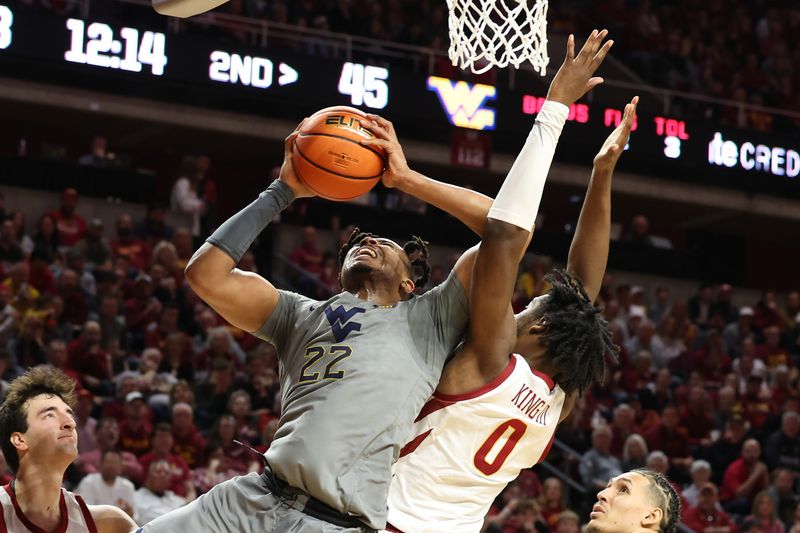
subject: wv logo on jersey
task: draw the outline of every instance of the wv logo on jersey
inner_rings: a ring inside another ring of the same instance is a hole
[[[482,84],[472,84],[462,81],[455,82],[446,78],[430,76],[427,82],[428,90],[435,91],[451,123],[455,126],[479,130],[495,130],[495,110],[484,107],[487,101],[496,97],[496,87]]]
[[[349,310],[345,310],[343,306],[339,306],[334,309],[330,305],[323,309],[331,326],[332,332],[337,342],[342,342],[353,331],[360,331],[362,324],[351,320],[356,314],[365,313],[365,308],[355,307]]]

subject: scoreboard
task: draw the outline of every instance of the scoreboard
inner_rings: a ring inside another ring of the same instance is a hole
[[[141,27],[116,21],[69,18],[0,0],[0,76],[10,77],[139,97],[297,120],[322,107],[346,104],[385,116],[397,124],[401,137],[448,143],[455,128],[471,130],[490,138],[495,151],[514,154],[521,146],[546,94],[547,84],[536,76],[526,79],[521,73],[516,88],[429,75],[400,60],[370,59],[366,56],[348,60],[331,53],[324,57],[309,55],[299,44],[270,41],[263,48],[186,34],[168,34],[158,27]],[[703,119],[640,113],[628,146],[629,154],[619,163],[622,169],[676,180],[800,198],[800,136],[796,133],[781,136],[720,126]],[[556,155],[557,160],[588,165],[608,132],[620,122],[626,97],[601,86],[595,90],[599,97],[574,103]],[[316,46],[331,52],[333,47]]]

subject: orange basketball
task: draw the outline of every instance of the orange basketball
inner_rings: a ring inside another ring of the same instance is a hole
[[[382,148],[362,145],[359,141],[366,138],[374,138],[373,134],[361,126],[360,121],[366,118],[365,113],[357,109],[344,106],[324,108],[310,117],[301,129],[293,147],[293,163],[296,174],[304,183],[318,195],[327,199],[338,201],[353,199],[370,191],[380,179],[385,167],[386,154]]]

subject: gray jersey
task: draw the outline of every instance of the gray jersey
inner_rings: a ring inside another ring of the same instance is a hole
[[[275,344],[279,354],[282,406],[280,424],[274,440],[265,455],[275,473],[291,485],[377,529],[385,527],[391,468],[408,436],[414,419],[437,386],[445,360],[465,333],[468,317],[468,304],[464,289],[452,272],[447,281],[423,295],[389,306],[378,306],[343,292],[322,303],[290,292],[281,291],[277,307],[270,318],[255,335]]]

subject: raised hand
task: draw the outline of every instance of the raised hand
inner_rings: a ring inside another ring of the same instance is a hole
[[[299,131],[306,119],[304,119],[289,136],[286,137],[285,144],[284,159],[280,171],[279,179],[288,185],[294,194],[295,198],[308,197],[312,197],[316,194],[298,178],[294,170],[292,158],[293,148],[295,140],[299,134]]]
[[[594,167],[595,171],[611,173],[614,169],[617,162],[627,142],[636,117],[636,108],[640,97],[635,96],[630,103],[626,104],[622,121],[620,123],[607,138],[594,159]]]
[[[405,156],[392,123],[379,115],[367,114],[368,119],[361,122],[362,126],[373,134],[374,138],[360,140],[361,144],[367,146],[378,146],[385,150],[387,157],[387,166],[382,178],[383,185],[390,188],[399,187],[401,182],[410,172]]]
[[[603,61],[615,41],[609,40],[603,45],[603,41],[608,34],[608,30],[593,30],[577,57],[575,55],[575,48],[574,35],[568,36],[566,58],[553,80],[548,91],[547,99],[565,104],[569,106],[590,90],[603,82],[602,77],[593,77],[594,73]]]

